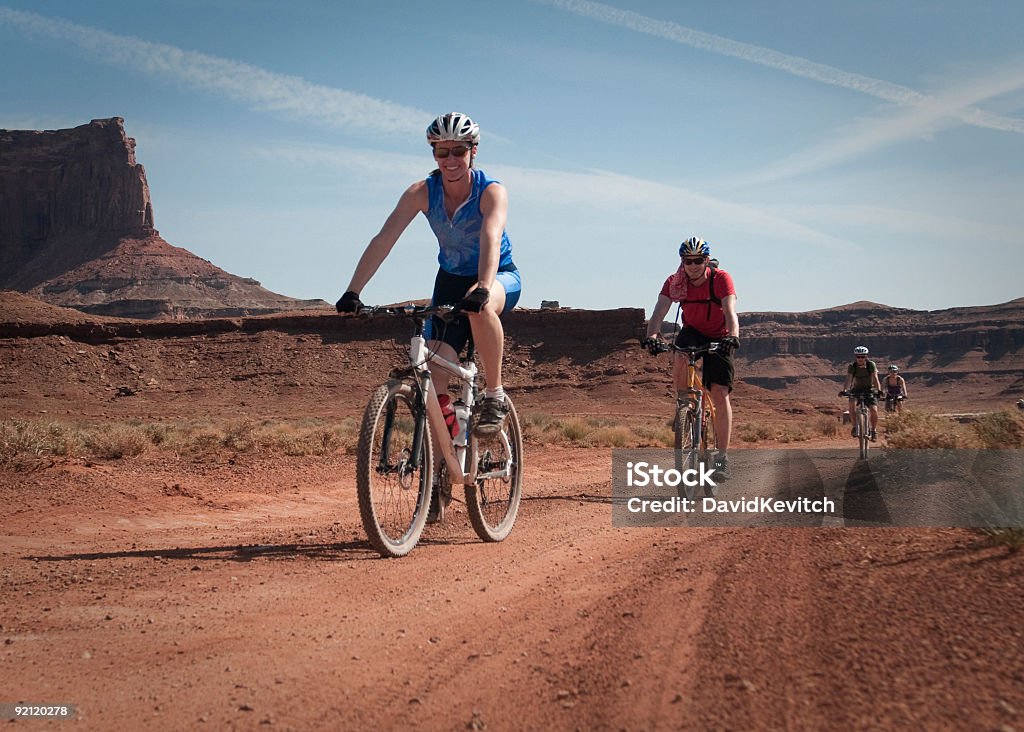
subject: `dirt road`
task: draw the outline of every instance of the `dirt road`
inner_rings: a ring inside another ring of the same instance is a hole
[[[381,561],[364,540],[356,509],[352,457],[264,459],[248,456],[212,464],[143,457],[116,463],[62,462],[0,476],[3,522],[0,609],[0,702],[74,703],[78,727],[89,729],[627,729],[1024,729],[1024,661],[1020,592],[1024,557],[977,545],[978,537],[964,530],[612,528],[609,450],[530,447],[524,503],[514,533],[501,545],[479,543],[459,502],[442,527],[430,529],[411,556]],[[31,721],[17,725],[61,729],[71,723]]]

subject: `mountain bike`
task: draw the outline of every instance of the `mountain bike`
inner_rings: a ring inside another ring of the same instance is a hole
[[[859,441],[859,455],[861,459],[867,459],[870,442],[870,421],[869,408],[866,402],[867,397],[882,395],[869,390],[845,390],[840,392],[838,396],[855,399],[855,414],[851,414],[851,420],[854,426],[854,431]]]
[[[715,409],[710,393],[703,384],[696,367],[698,356],[718,351],[721,344],[714,342],[701,346],[681,347],[674,344],[656,341],[651,353],[677,352],[688,357],[686,398],[677,398],[673,426],[676,469],[681,472],[688,469],[699,469],[699,464],[711,462],[717,450]],[[679,488],[685,498],[693,500],[696,492],[696,485],[688,485],[682,481]],[[708,482],[704,487],[705,496],[714,497],[717,492],[716,486]]]
[[[522,494],[523,446],[521,426],[511,398],[505,396],[509,408],[502,431],[485,438],[474,435],[474,409],[479,393],[472,343],[466,356],[455,363],[430,352],[423,334],[427,318],[435,314],[445,322],[459,314],[452,306],[362,308],[362,317],[397,317],[411,319],[414,325],[406,363],[392,370],[388,381],[374,390],[362,418],[357,455],[357,490],[361,520],[371,545],[384,557],[405,556],[415,547],[425,526],[434,485],[450,497],[452,485],[463,484],[470,521],[481,541],[500,542],[510,534],[516,518]],[[452,436],[431,380],[431,368],[441,368],[453,377],[459,391],[454,407],[460,423],[456,437]],[[438,471],[434,470],[434,445],[440,450]]]
[[[901,403],[906,399],[903,395],[896,395],[886,394],[885,399],[885,410],[887,413],[900,412]]]

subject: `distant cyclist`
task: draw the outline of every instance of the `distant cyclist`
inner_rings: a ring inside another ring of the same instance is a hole
[[[848,366],[845,390],[859,393],[870,412],[870,433],[869,438],[873,441],[877,439],[877,428],[878,414],[875,394],[881,391],[876,363],[868,359],[869,349],[864,346],[857,346],[854,350],[855,361]],[[853,418],[856,410],[856,399],[851,397],[849,401],[849,411],[854,424],[851,435],[857,438],[856,422]]]
[[[888,366],[888,372],[883,382],[886,400],[892,400],[897,414],[901,413],[903,400],[907,398],[907,392],[905,380],[899,373],[899,367],[893,363]]]
[[[662,324],[673,303],[682,303],[683,325],[675,341],[678,347],[699,346],[716,341],[723,344],[719,351],[706,354],[703,359],[703,382],[709,389],[716,412],[716,440],[718,451],[715,469],[717,479],[729,479],[727,452],[731,436],[732,414],[730,398],[734,377],[732,353],[739,347],[739,323],[735,307],[737,297],[732,277],[723,270],[710,266],[710,246],[700,237],[690,237],[678,247],[681,261],[677,271],[665,280],[648,324],[644,345],[650,347],[652,342],[661,338]],[[673,362],[673,381],[678,399],[685,399],[687,388],[687,359],[675,358]]]
[[[431,342],[441,357],[454,361],[472,336],[483,363],[486,391],[474,423],[478,435],[499,433],[508,410],[502,382],[503,327],[499,317],[516,306],[521,292],[521,277],[512,259],[512,247],[505,229],[508,204],[506,188],[473,166],[480,138],[480,127],[466,114],[451,112],[437,117],[425,131],[437,168],[424,179],[413,183],[404,193],[376,236],[372,238],[358,263],[347,290],[336,305],[338,312],[356,312],[361,305],[359,294],[393,248],[398,239],[418,213],[424,214],[438,241],[440,266],[435,280],[432,305],[457,304],[468,314],[468,324],[463,317],[447,325],[435,316],[429,324],[426,336],[435,335],[443,342]],[[434,380],[439,394],[447,394],[447,376],[438,368]]]

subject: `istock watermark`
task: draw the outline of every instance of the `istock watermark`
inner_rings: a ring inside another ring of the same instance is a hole
[[[960,527],[1024,527],[1024,450],[876,450],[866,459],[860,459],[856,449],[847,446],[827,449],[735,450],[730,453],[730,480],[720,480],[713,469],[711,455],[693,461],[690,455],[662,449],[617,449],[612,451],[612,523],[616,526],[790,526],[813,527],[869,526]]]
[[[627,477],[627,485],[631,487],[669,487],[676,488],[681,485],[693,487],[716,486],[713,476],[715,466],[698,463],[698,467],[680,470],[673,467],[666,469],[656,463],[650,463],[646,461],[639,461],[635,463],[630,461],[626,463]]]

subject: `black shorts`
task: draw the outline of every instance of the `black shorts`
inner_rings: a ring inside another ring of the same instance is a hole
[[[850,392],[852,400],[861,399],[866,406],[871,407],[876,405],[877,401],[874,393],[871,389],[865,390],[851,389]]]
[[[459,315],[446,321],[436,316],[432,316],[423,335],[428,339],[435,339],[448,344],[459,354],[471,339],[471,327],[467,316]],[[478,280],[477,276],[461,276],[439,269],[435,281],[431,305],[455,305],[463,299],[468,291]],[[518,272],[512,264],[510,268],[499,270],[497,278],[506,290],[505,306],[502,315],[515,307],[519,299],[520,289]]]
[[[718,352],[703,354],[702,382],[706,385],[717,384],[725,386],[732,392],[734,376],[734,367],[731,353],[728,355]],[[684,327],[677,336],[675,343],[678,347],[702,346],[712,342],[720,341],[723,336],[717,339],[708,337],[691,327]],[[675,356],[682,357],[682,353]]]

